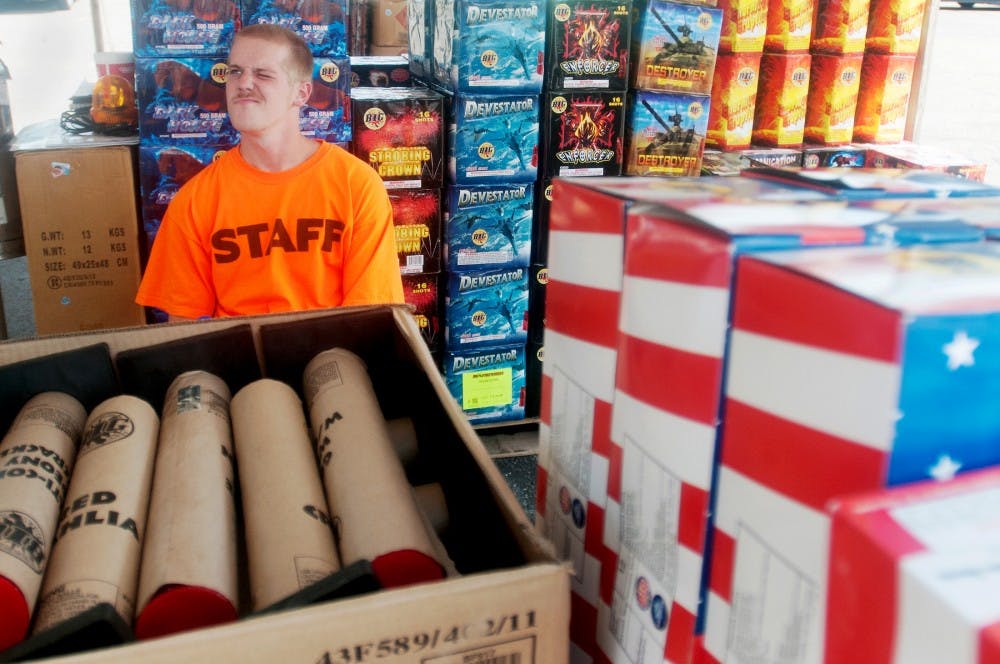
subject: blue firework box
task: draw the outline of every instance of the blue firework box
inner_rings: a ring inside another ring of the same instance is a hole
[[[538,178],[539,110],[540,97],[536,95],[509,94],[505,95],[472,95],[459,93],[452,96],[452,109],[449,127],[448,156],[449,173],[451,181],[457,184],[532,182]]]
[[[345,58],[319,57],[314,59],[313,74],[313,88],[309,99],[300,112],[300,132],[305,135],[329,142],[341,143],[350,141],[352,137],[350,92],[351,74],[350,60]]]
[[[432,39],[433,75],[437,83],[450,91],[463,92],[499,92],[540,93],[543,85],[546,21],[545,0],[440,0],[435,3],[434,27]]]
[[[204,0],[197,2],[186,0],[131,0],[133,50],[136,57],[224,56],[228,53],[235,32],[240,26],[239,5],[232,0]]]
[[[517,267],[450,272],[445,297],[445,346],[452,350],[482,346],[526,343],[528,330],[528,283],[529,267]]]
[[[524,419],[527,394],[525,344],[517,344],[482,348],[465,351],[448,351],[444,358],[444,377],[450,391],[471,422],[482,423]]]
[[[140,193],[143,205],[149,205],[165,209],[181,186],[220,156],[229,147],[168,145],[140,145],[138,150],[139,162],[138,168]]]
[[[227,65],[225,58],[138,58],[136,62],[136,83],[140,144],[173,144],[231,146],[238,142],[238,133],[232,125],[227,112],[225,90]]]
[[[532,182],[519,184],[466,186],[462,185],[450,185],[447,191],[445,238],[448,269],[458,271],[491,267],[528,266],[530,262],[535,187]]]
[[[241,0],[242,25],[262,23],[281,25],[299,34],[308,45],[314,56],[347,57],[347,19],[348,13],[347,0]]]

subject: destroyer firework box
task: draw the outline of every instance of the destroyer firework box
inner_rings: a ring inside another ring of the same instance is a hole
[[[532,231],[532,247],[531,264],[546,264],[548,255],[549,211],[551,205],[553,190],[553,185],[551,181],[541,181],[538,186],[538,193],[536,197],[536,205]]]
[[[811,48],[812,53],[845,54],[864,52],[869,16],[869,0],[816,0],[816,10],[814,14],[813,33]]]
[[[712,89],[706,141],[706,145],[727,150],[743,149],[750,147],[760,69],[761,54],[757,53],[739,53],[735,54],[721,54],[717,61]]]
[[[621,174],[624,139],[625,105],[623,92],[581,91],[548,92],[543,98],[542,115],[543,136],[542,143],[542,178],[580,176],[612,176]]]
[[[407,52],[409,70],[415,78],[428,80],[433,78],[433,55],[431,41],[433,34],[433,9],[434,3],[429,0],[407,0],[408,29]]]
[[[759,652],[788,652],[804,664],[823,662],[825,624],[845,617],[828,613],[828,572],[841,562],[830,558],[831,519],[824,509],[831,501],[848,494],[930,479],[950,480],[955,474],[999,463],[1000,448],[991,443],[1000,433],[1000,415],[995,407],[1000,391],[997,321],[1000,317],[1000,247],[993,242],[896,247],[857,247],[747,255],[738,261],[726,375],[724,422],[714,512],[713,553],[704,644],[714,661],[743,661]],[[875,606],[865,605],[866,634],[878,638]],[[929,616],[929,638],[942,644],[941,625]],[[874,589],[844,585],[839,589],[857,598]],[[955,641],[948,639],[946,661],[967,661],[954,654]],[[955,526],[954,520],[938,512],[934,524]],[[899,659],[894,661],[941,661],[933,656]],[[892,588],[893,573],[886,569],[886,591]],[[854,641],[852,651],[863,650],[864,641]]]
[[[441,86],[453,92],[514,94],[541,94],[543,80],[546,16],[544,0],[443,0],[435,3],[434,33],[432,38],[434,79]]]
[[[651,92],[639,90],[630,97],[627,127],[627,153],[623,171],[629,175],[675,176],[699,174],[708,121],[709,96]]]
[[[402,278],[405,303],[414,307],[413,315],[419,328],[421,335],[431,350],[438,350],[442,343],[443,337],[442,312],[439,288],[441,273],[432,274],[403,274]]]
[[[351,141],[351,117],[350,88],[351,74],[349,59],[315,58],[312,77],[313,89],[307,102],[300,110],[300,131],[304,135],[328,142],[341,143]]]
[[[460,93],[452,96],[451,119],[449,123],[448,166],[451,180],[457,184],[532,182],[538,177],[538,147],[540,130],[539,95],[472,95]]]
[[[865,53],[900,54],[914,55],[919,51],[927,0],[872,0],[870,4],[869,17],[865,49]]]
[[[140,142],[147,144],[175,144],[231,146],[238,142],[238,133],[232,126],[226,109],[225,82],[228,67],[224,58],[138,58],[136,62],[136,79]]]
[[[427,88],[373,88],[359,87],[351,90],[352,118],[352,149],[355,155],[373,167],[380,175],[388,188],[436,188],[442,185],[444,178],[444,96]]]
[[[544,345],[540,343],[528,342],[526,349],[526,395],[525,418],[537,418],[540,412],[542,379],[544,358]]]
[[[233,0],[203,0],[194,3],[189,0],[132,0],[130,4],[132,23],[133,51],[137,57],[225,56],[229,51],[234,33],[240,28],[240,15],[238,3]]]
[[[971,472],[948,482],[927,482],[836,500],[828,511],[832,512],[825,651],[826,662],[850,661],[866,664],[946,661],[965,664],[995,661],[1000,653],[1000,605],[997,600],[997,570],[1000,565],[996,544],[1000,535],[996,516],[1000,511],[1000,469]]]
[[[840,146],[838,147],[808,147],[802,150],[802,168],[831,168],[835,167],[850,168],[864,168],[868,148],[852,146]]]
[[[845,145],[852,139],[860,83],[863,54],[837,55],[815,54],[812,58],[804,138],[809,143],[829,145]]]
[[[776,147],[798,147],[803,143],[809,86],[811,56],[807,53],[794,54],[764,53],[762,57],[752,140],[753,145]]]
[[[943,148],[935,147],[907,142],[897,144],[872,146],[868,151],[866,166],[876,168],[910,168],[951,173],[978,182],[985,181],[987,165]]]
[[[859,142],[878,143],[898,143],[903,140],[907,119],[907,113],[915,66],[915,56],[866,53],[862,65],[860,89],[854,124],[854,140]]]
[[[348,11],[347,0],[240,0],[243,26],[261,23],[281,25],[297,33],[306,42],[314,56],[344,58],[348,57],[347,40],[347,21]]]
[[[813,22],[814,0],[769,0],[767,30],[764,47],[768,52],[781,53],[794,53],[809,51]]]
[[[545,318],[545,295],[548,282],[548,269],[546,265],[531,265],[529,284],[529,342],[541,344],[544,338]]]
[[[768,4],[766,0],[722,0],[717,4],[723,13],[722,26],[720,36],[719,53],[761,53],[763,49],[767,25],[768,9]]]
[[[412,87],[412,81],[408,58],[401,56],[350,56],[351,78],[351,87]]]
[[[448,270],[461,271],[473,269],[527,266],[530,259],[535,187],[533,183],[504,185],[452,185],[447,188],[445,239]]]
[[[413,275],[439,272],[442,267],[442,218],[440,189],[390,189],[388,193],[392,209],[397,251],[399,259],[400,272],[404,275]]]
[[[525,344],[519,344],[446,352],[444,356],[444,378],[452,395],[471,422],[480,423],[519,420],[525,418],[526,383]]]
[[[739,152],[744,168],[765,167],[771,167],[802,166],[803,154],[801,150],[786,148],[752,148]]]
[[[632,38],[632,86],[636,89],[673,91],[708,95],[711,91],[713,75],[722,27],[722,10],[712,7],[683,4],[664,0],[647,0],[637,12],[636,26]]]
[[[528,314],[528,266],[517,267],[450,272],[445,297],[445,340],[448,348],[454,350],[504,344],[524,344],[527,340]]]
[[[631,1],[622,2],[611,0],[561,2],[547,2],[549,12],[545,72],[546,90],[600,89],[624,91],[628,84],[631,17]]]

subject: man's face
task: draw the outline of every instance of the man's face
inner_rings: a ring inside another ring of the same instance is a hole
[[[229,71],[226,84],[227,107],[233,126],[242,133],[263,134],[274,128],[286,129],[293,125],[297,128],[300,107],[308,100],[312,82],[293,82],[285,66],[287,47],[255,38],[237,38],[229,55]]]

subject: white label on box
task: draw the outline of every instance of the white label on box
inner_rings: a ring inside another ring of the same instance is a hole
[[[958,550],[991,546],[1000,546],[1000,487],[936,500],[926,501],[900,507],[890,510],[890,516],[929,550]]]
[[[550,434],[551,456],[554,466],[578,491],[590,485],[590,457],[593,441],[593,423],[595,408],[595,398],[567,376],[564,372],[557,368],[553,375],[551,399],[551,419]]]

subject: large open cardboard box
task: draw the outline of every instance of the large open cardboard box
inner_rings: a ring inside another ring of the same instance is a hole
[[[568,660],[569,569],[555,559],[547,542],[539,537],[442,380],[409,309],[401,306],[384,306],[183,323],[56,336],[0,344],[0,426],[4,432],[20,407],[33,393],[53,389],[70,392],[89,409],[119,391],[144,397],[160,409],[166,388],[176,373],[198,367],[224,377],[233,392],[260,376],[284,380],[300,392],[303,366],[318,352],[338,345],[356,353],[367,363],[385,417],[412,417],[421,449],[407,470],[411,483],[440,482],[444,489],[451,522],[441,538],[461,575],[444,581],[364,594],[245,618],[222,626],[65,656],[65,662],[163,661],[416,662],[435,664],[482,662],[557,664]]]

